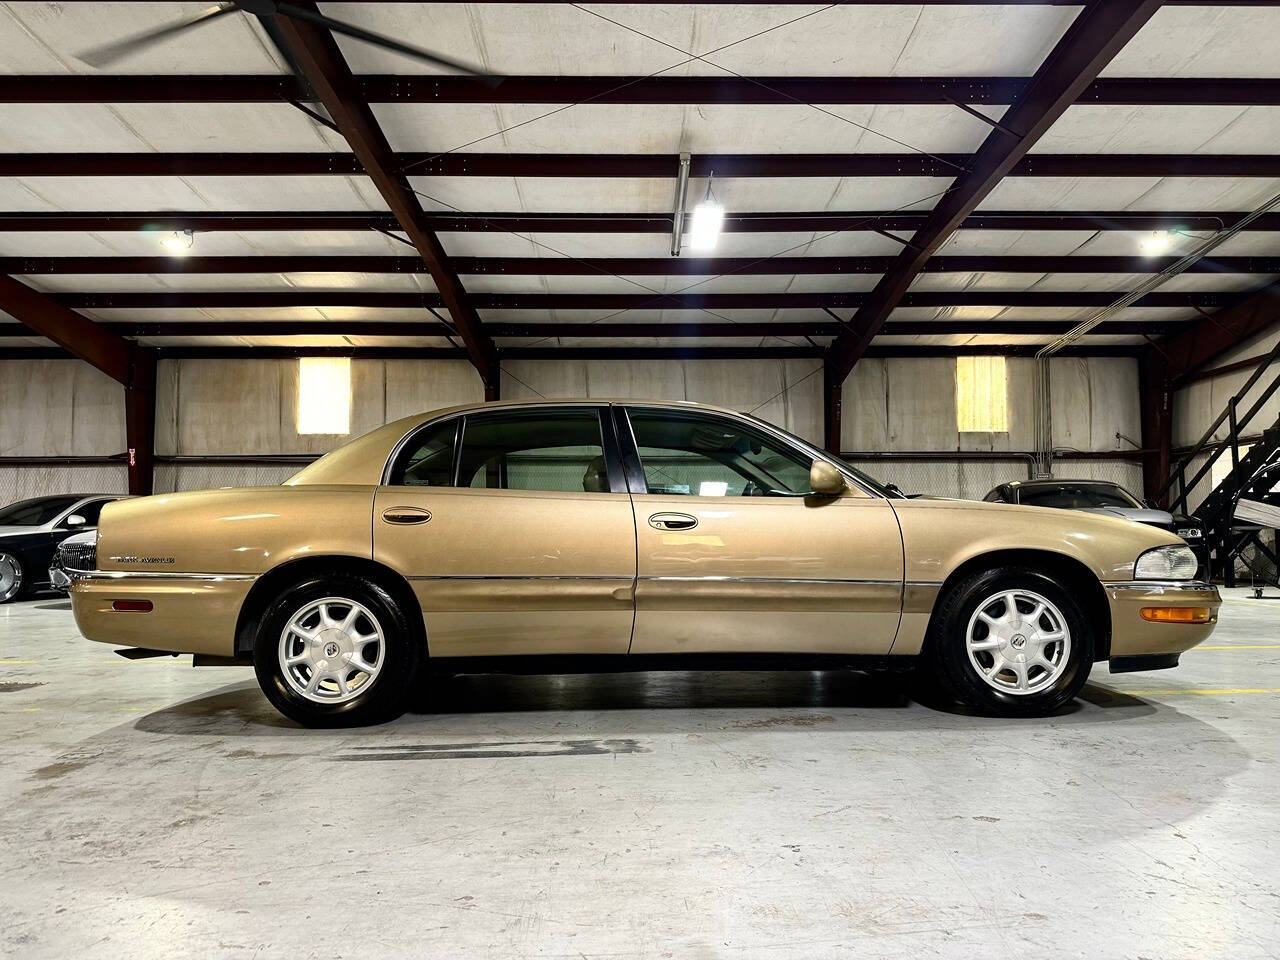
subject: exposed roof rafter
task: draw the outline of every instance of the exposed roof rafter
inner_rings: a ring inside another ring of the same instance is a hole
[[[127,386],[133,383],[137,346],[116,333],[110,332],[91,320],[53,301],[49,297],[6,275],[0,275],[0,309],[12,316],[30,331],[54,341],[73,355],[91,364],[113,379]]]
[[[497,389],[496,348],[483,332],[481,323],[439,240],[425,222],[425,213],[398,167],[398,161],[369,107],[359,96],[356,81],[330,31],[294,17],[274,15],[273,19],[279,34],[366,172],[426,265],[471,360],[485,384],[487,393]],[[316,9],[308,0],[302,0],[299,6]]]
[[[956,178],[951,191],[937,202],[923,227],[913,235],[913,246],[902,251],[853,319],[862,332],[859,336],[841,335],[833,349],[833,373],[837,383],[844,380],[898,305],[906,301],[907,291],[928,260],[1005,177],[1031,161],[1033,166],[1043,166],[1044,157],[1028,152],[1161,6],[1159,0],[1094,0],[1080,13],[1034,75],[1022,98],[1002,116],[1002,125],[1019,133],[1017,137],[993,129],[967,166],[967,172]]]
[[[1177,382],[1202,369],[1229,350],[1242,344],[1280,323],[1280,280],[1257,292],[1197,321],[1182,332],[1158,344],[1166,379]]]

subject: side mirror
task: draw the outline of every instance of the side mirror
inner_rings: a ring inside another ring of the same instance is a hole
[[[86,523],[86,519],[82,516],[78,514],[72,514],[65,519],[65,526],[69,528],[74,528],[83,527]]]
[[[823,496],[833,497],[838,496],[847,488],[843,475],[832,465],[824,460],[814,459],[811,466],[810,475],[810,486],[814,493]]]

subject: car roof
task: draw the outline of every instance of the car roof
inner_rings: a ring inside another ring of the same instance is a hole
[[[550,406],[593,406],[618,405],[707,412],[760,422],[750,415],[731,409],[689,401],[663,401],[621,398],[523,398],[516,400],[473,402],[429,411],[396,420],[350,441],[317,460],[286,481],[286,485],[331,484],[376,484],[380,482],[385,464],[402,439],[424,424],[458,415],[499,410],[535,409]]]

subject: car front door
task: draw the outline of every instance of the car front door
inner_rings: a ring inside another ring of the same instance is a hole
[[[885,654],[891,647],[899,623],[903,581],[902,539],[889,501],[854,486],[835,498],[812,495],[809,483],[810,455],[784,438],[731,416],[630,405],[618,418],[633,498],[637,536],[636,620],[631,653],[708,653],[713,652]]]
[[[393,458],[387,481],[375,494],[373,522],[375,558],[407,576],[422,607],[431,656],[448,657],[535,654],[626,654],[631,634],[636,563],[634,519],[621,468],[613,422],[606,406],[555,405],[543,408],[484,411],[425,426],[408,437]]]

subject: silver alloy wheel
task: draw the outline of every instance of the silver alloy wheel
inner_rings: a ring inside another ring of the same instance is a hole
[[[371,612],[358,602],[343,597],[328,597],[307,603],[293,615],[281,634],[278,647],[279,664],[285,680],[294,692],[311,701],[326,704],[344,703],[358,697],[370,688],[383,666],[386,644],[382,628]]]
[[[1040,692],[1051,687],[1067,667],[1071,650],[1070,630],[1060,610],[1046,598],[1030,590],[1014,589],[994,594],[981,602],[970,619],[966,632],[966,647],[969,659],[981,678],[995,690],[1014,695],[1026,695]]]
[[[23,581],[23,567],[16,557],[7,553],[0,553],[0,604],[15,598],[22,589]]]

